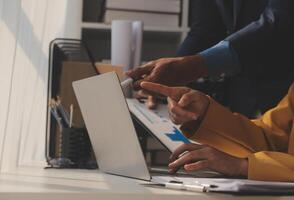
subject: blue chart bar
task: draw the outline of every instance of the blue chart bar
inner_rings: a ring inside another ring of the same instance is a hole
[[[165,133],[165,135],[169,137],[172,141],[177,142],[182,142],[188,144],[186,143],[190,143],[190,142],[177,128],[173,127],[173,132],[171,133]]]

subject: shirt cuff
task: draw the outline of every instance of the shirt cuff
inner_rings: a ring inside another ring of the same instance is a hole
[[[210,97],[209,106],[197,130],[195,130],[188,128],[188,129],[183,125],[180,127],[182,132],[185,136],[191,140],[202,144],[206,144],[231,155],[237,157],[241,158],[245,158],[252,154],[253,150],[248,143],[247,135],[236,134],[236,130],[238,130],[242,127],[247,127],[241,122],[238,123],[239,118],[232,114],[232,112],[228,109],[221,105],[211,98]],[[255,132],[254,128],[252,129],[246,129],[246,130]]]
[[[232,49],[230,44],[229,41],[221,41],[221,42],[210,48],[199,53],[199,55],[203,57],[206,66],[210,75],[213,76],[217,76],[223,74],[223,73],[230,76],[230,75],[234,75],[240,72],[240,65],[237,53]]]
[[[262,151],[264,152],[259,152],[252,154],[248,156],[248,178],[252,180],[268,181],[272,181],[293,182],[294,180],[294,158],[292,155],[285,153],[278,152],[274,152]]]

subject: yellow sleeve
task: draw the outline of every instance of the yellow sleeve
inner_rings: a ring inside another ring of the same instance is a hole
[[[205,116],[196,132],[191,132],[186,130],[185,127],[181,127],[181,129],[186,136],[191,139],[195,141],[203,144],[207,144],[235,156],[240,157],[246,157],[250,154],[254,152],[260,151],[269,150],[269,146],[262,128],[261,128],[245,117],[237,113],[233,113],[226,108],[211,99],[210,104],[207,111]]]
[[[272,181],[282,181],[293,182],[294,180],[294,156],[291,155],[286,153],[274,152],[265,152],[261,152],[255,153],[248,156],[249,165],[248,170],[248,178],[253,180]]]
[[[294,86],[292,85],[287,96],[280,102],[278,106],[270,110],[261,117],[260,119],[252,121],[245,117],[239,114],[230,112],[229,110],[217,103],[211,99],[209,107],[204,118],[196,132],[187,131],[183,126],[182,130],[187,137],[200,143],[207,144],[212,146],[231,155],[238,157],[248,158],[249,164],[248,174],[250,179],[261,180],[294,181],[294,150],[294,133],[292,134],[293,119],[294,91]]]

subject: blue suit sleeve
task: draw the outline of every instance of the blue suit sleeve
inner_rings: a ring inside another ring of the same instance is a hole
[[[204,59],[206,67],[207,67],[208,71],[211,76],[215,76],[223,74],[223,73],[230,76],[230,75],[234,75],[240,72],[240,65],[237,53],[231,48],[230,43],[229,41],[221,41],[221,42],[214,46],[210,48],[199,53]]]

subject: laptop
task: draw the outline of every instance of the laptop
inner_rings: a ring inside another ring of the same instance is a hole
[[[100,170],[105,173],[144,180],[150,181],[151,177],[132,121],[131,111],[144,126],[148,126],[151,133],[171,152],[180,145],[189,142],[173,125],[166,123],[166,120],[158,119],[146,111],[138,104],[129,100],[127,104],[118,78],[115,72],[111,72],[93,77],[73,82],[73,86],[85,123]],[[129,105],[131,109],[130,113]]]

